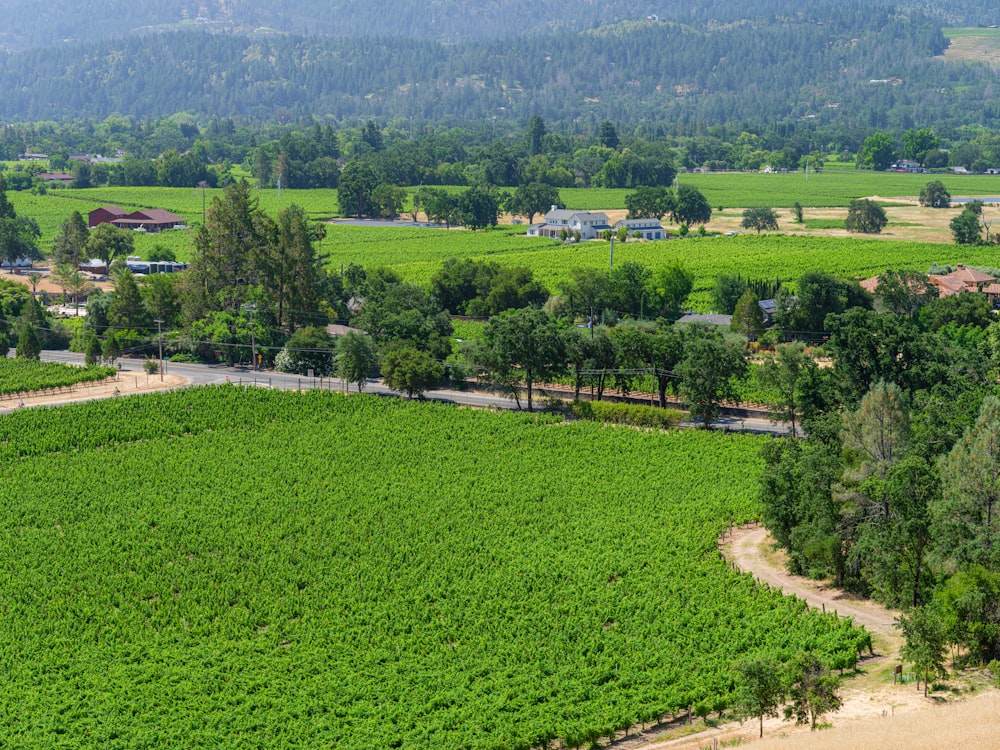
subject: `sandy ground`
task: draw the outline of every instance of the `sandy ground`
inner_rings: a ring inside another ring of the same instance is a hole
[[[775,209],[778,218],[779,234],[833,237],[860,237],[866,239],[931,242],[951,244],[954,240],[950,228],[950,221],[961,212],[962,208],[936,209],[921,207],[917,199],[876,196],[867,196],[872,200],[892,205],[885,208],[889,224],[879,235],[861,235],[849,233],[844,228],[824,229],[807,229],[805,225],[795,223],[792,210],[784,208]],[[714,232],[749,232],[741,227],[743,208],[726,208],[722,213],[713,210],[712,218],[706,228]],[[847,214],[847,208],[803,208],[804,220],[822,220],[844,222]],[[612,224],[618,220],[626,218],[627,210],[604,210]],[[1000,219],[1000,208],[986,207],[986,216]],[[664,220],[664,228],[676,232],[677,227]],[[515,217],[503,215],[500,223],[510,223]]]
[[[28,394],[21,397],[14,395],[0,396],[0,411],[21,408],[22,401],[25,408],[34,406],[49,405],[111,397],[118,395],[128,395],[169,388],[179,387],[189,383],[188,379],[180,375],[164,374],[161,382],[159,374],[151,375],[135,372],[122,372],[116,378],[92,383],[78,384],[68,388],[56,389]]]
[[[758,739],[759,725],[756,720],[708,726],[697,720],[693,726],[656,729],[616,742],[615,748],[651,750],[690,750],[747,744],[759,749],[792,748],[799,750],[825,750],[829,748],[854,748],[858,750],[881,750],[889,748],[943,749],[957,747],[1000,747],[1000,693],[990,688],[975,697],[939,691],[926,698],[914,683],[893,685],[892,673],[902,641],[893,624],[899,613],[871,602],[855,599],[830,586],[786,573],[783,555],[775,551],[773,542],[764,528],[756,526],[738,529],[720,539],[720,547],[725,557],[763,582],[806,600],[811,606],[854,618],[874,634],[876,656],[859,664],[860,675],[845,681],[842,690],[843,708],[823,718],[832,728],[817,733],[780,719],[764,719],[764,740]],[[969,687],[951,679],[949,688]]]
[[[31,286],[30,273],[37,273],[41,276],[35,287],[36,292],[47,292],[53,300],[57,299],[61,301],[63,296],[63,290],[49,278],[50,265],[45,261],[40,261],[31,269],[20,269],[14,273],[6,272],[0,273],[0,279],[16,282]],[[95,287],[107,291],[113,288],[112,284],[106,281],[102,282],[92,281],[90,283]],[[71,298],[68,304],[72,305]]]

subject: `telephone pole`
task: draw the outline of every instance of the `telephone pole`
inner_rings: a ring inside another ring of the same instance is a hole
[[[164,366],[163,357],[162,334],[162,326],[163,320],[157,319],[155,321],[158,327],[159,362],[159,370],[161,383],[163,380],[163,372]]]
[[[255,303],[247,303],[242,307],[247,311],[249,319],[251,336],[252,356],[252,368],[255,372],[258,369],[257,364],[257,357],[255,341],[255,330],[253,322],[253,317],[256,307]]]

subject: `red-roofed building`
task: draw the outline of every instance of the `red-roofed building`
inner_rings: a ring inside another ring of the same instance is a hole
[[[966,267],[962,264],[958,264],[956,270],[946,276],[959,281],[965,285],[969,291],[981,291],[987,285],[997,281],[995,277],[978,270]]]
[[[89,228],[93,228],[102,223],[110,223],[117,219],[127,216],[128,212],[116,206],[111,205],[102,207],[89,212],[88,217],[88,224]]]
[[[938,289],[939,297],[946,297],[958,294],[970,291],[962,281],[950,277],[950,275],[931,275],[929,278],[930,282]]]
[[[162,209],[144,209],[128,213],[116,206],[107,206],[89,212],[89,226],[92,228],[102,223],[110,223],[116,226],[129,229],[157,232],[183,224],[182,218]]]
[[[982,291],[990,301],[994,308],[1000,307],[1000,283],[992,283],[983,288]]]
[[[965,292],[981,292],[988,286],[997,281],[995,277],[975,269],[965,267],[963,264],[959,264],[954,272],[944,275],[929,275],[930,282],[939,288],[939,296],[943,297]]]
[[[45,182],[61,184],[67,185],[74,181],[74,177],[72,174],[64,172],[43,172],[36,175],[37,178]]]

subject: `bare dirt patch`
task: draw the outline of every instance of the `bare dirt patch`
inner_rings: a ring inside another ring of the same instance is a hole
[[[12,273],[7,272],[0,274],[0,278],[29,286],[32,286],[30,274],[39,272],[40,276],[35,286],[35,291],[39,293],[44,292],[48,293],[50,297],[63,299],[63,290],[50,278],[48,265],[30,269],[22,269]],[[96,288],[106,291],[113,289],[113,283],[106,281],[96,281],[92,279],[90,283]]]
[[[1000,36],[995,35],[985,35],[979,36],[970,34],[952,38],[942,57],[947,60],[958,61],[969,61],[985,63],[994,66],[1000,66]]]

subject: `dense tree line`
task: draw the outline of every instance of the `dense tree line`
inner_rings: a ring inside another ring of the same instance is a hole
[[[774,382],[783,383],[790,411],[800,414],[808,436],[803,440],[775,440],[763,450],[768,466],[761,493],[767,526],[789,553],[794,573],[833,578],[837,584],[894,605],[914,610],[904,622],[911,659],[930,675],[940,668],[945,643],[963,646],[974,661],[1000,658],[1000,639],[985,634],[1000,631],[998,613],[980,604],[994,595],[1000,576],[994,537],[997,531],[991,484],[1000,463],[992,448],[1000,406],[993,392],[1000,330],[985,296],[972,293],[937,299],[935,289],[913,273],[888,273],[881,277],[874,309],[857,306],[830,313],[823,322],[834,367],[820,370],[800,351],[779,347]],[[928,638],[937,643],[936,658],[926,663]]]

